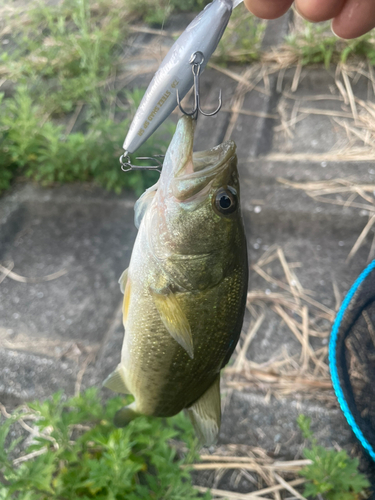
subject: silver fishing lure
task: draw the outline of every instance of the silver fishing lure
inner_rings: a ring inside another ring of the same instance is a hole
[[[120,159],[123,170],[129,170],[133,168],[128,155],[136,151],[153,133],[173,111],[194,84],[196,88],[195,93],[195,106],[192,112],[185,114],[196,115],[201,111],[199,100],[199,93],[198,88],[200,75],[218,44],[224,32],[234,8],[244,0],[213,0],[189,25],[177,40],[167,54],[153,78],[142,100],[133,120],[123,145],[125,152]],[[221,95],[218,109],[209,115],[216,114],[221,106]],[[160,169],[160,163],[153,168]],[[141,169],[151,167],[137,167]]]

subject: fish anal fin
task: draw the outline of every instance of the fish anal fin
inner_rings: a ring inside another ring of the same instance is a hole
[[[103,386],[115,392],[126,394],[132,394],[126,384],[126,379],[124,369],[120,363],[115,370],[107,377],[103,383]]]
[[[184,313],[175,294],[171,292],[169,293],[159,293],[151,291],[155,305],[160,315],[162,321],[166,329],[176,342],[181,345],[193,360],[194,355],[193,338],[189,322]]]
[[[128,278],[128,268],[124,270],[120,278],[119,279],[118,283],[120,284],[120,289],[123,294],[125,293],[125,290]]]
[[[221,420],[220,378],[220,374],[218,374],[214,382],[207,390],[192,406],[187,409],[188,414],[191,420],[201,444],[205,446],[210,446],[216,442],[219,433]]]
[[[115,426],[120,428],[125,426],[129,424],[132,420],[141,415],[137,412],[136,407],[136,403],[135,401],[129,405],[124,407],[117,411],[114,417],[114,422]]]

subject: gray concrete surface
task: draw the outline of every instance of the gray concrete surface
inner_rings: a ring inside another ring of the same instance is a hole
[[[136,233],[133,223],[134,196],[126,192],[118,196],[89,185],[77,185],[43,189],[31,184],[20,184],[0,199],[0,262],[4,267],[14,263],[13,272],[35,279],[64,269],[65,274],[55,280],[32,283],[22,283],[0,274],[0,401],[10,408],[22,402],[37,398],[45,398],[58,389],[73,393],[82,377],[82,387],[98,385],[119,361],[123,333],[120,310],[122,298],[117,282],[122,270],[127,267]],[[258,116],[238,114],[231,137],[237,142],[241,178],[243,211],[248,238],[250,260],[253,264],[266,249],[275,244],[281,246],[288,261],[301,263],[296,272],[301,284],[315,293],[314,298],[333,310],[337,301],[332,286],[334,282],[342,297],[365,266],[372,242],[369,236],[351,263],[346,263],[347,255],[368,220],[369,213],[360,209],[316,202],[302,191],[286,187],[278,181],[280,177],[297,182],[350,178],[362,183],[375,184],[375,170],[370,162],[332,162],[306,158],[298,160],[272,160],[272,154],[326,154],[337,144],[345,142],[345,133],[330,117],[308,113],[292,130],[292,136],[286,136],[280,128],[281,120],[263,116],[277,113],[280,103],[290,111],[296,101],[302,106],[318,109],[335,109],[343,113],[342,103],[331,100],[307,100],[316,95],[339,95],[332,88],[333,73],[321,68],[303,70],[299,87],[290,100],[279,92],[277,75],[270,75],[268,89],[250,91],[245,94],[242,111],[258,112]],[[354,445],[353,437],[330,392],[330,405],[303,393],[277,397],[269,396],[267,387],[228,388],[223,380],[224,394],[230,393],[230,404],[225,405],[220,442],[260,446],[281,457],[292,458],[297,455],[303,441],[296,425],[296,418],[301,412],[311,417],[319,442],[331,446],[337,443],[351,451]],[[215,105],[218,89],[223,88],[224,110],[216,117],[199,119],[195,149],[211,147],[222,141],[231,122],[230,104],[239,84],[228,76],[207,69],[202,82],[203,106]],[[254,362],[263,363],[285,350],[291,355],[300,352],[300,345],[288,328],[270,308],[265,319],[246,356]],[[275,43],[286,30],[288,19],[284,18],[269,25],[265,44]],[[275,291],[252,270],[249,285],[250,290]],[[360,79],[353,89],[361,99],[368,93],[367,83]],[[285,73],[281,89],[289,94],[294,72]],[[326,345],[328,339],[313,339],[314,348]]]

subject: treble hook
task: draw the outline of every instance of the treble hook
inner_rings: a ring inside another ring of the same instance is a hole
[[[199,51],[193,53],[191,57],[189,62],[192,66],[192,70],[194,77],[194,108],[192,112],[188,112],[183,109],[181,105],[178,89],[177,90],[177,101],[179,108],[183,114],[193,117],[196,120],[198,116],[198,112],[205,116],[213,116],[217,114],[220,110],[222,106],[222,93],[220,89],[219,98],[219,105],[217,109],[211,113],[207,113],[202,110],[200,106],[200,91],[199,87],[200,81],[200,75],[201,67],[204,62],[204,54]]]
[[[145,166],[141,166],[132,164],[130,158],[128,151],[126,151],[121,156],[119,160],[121,165],[121,169],[123,172],[127,172],[131,170],[149,170],[158,171],[160,174],[163,164],[158,158],[164,158],[164,155],[155,155],[152,157],[138,157],[135,159],[142,161],[149,160],[156,161],[159,165]]]

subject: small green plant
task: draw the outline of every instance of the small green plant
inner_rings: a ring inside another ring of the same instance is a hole
[[[12,34],[8,33],[11,43],[3,45],[10,48],[1,55],[0,74],[13,81],[15,85],[11,95],[6,98],[0,93],[0,193],[9,187],[13,178],[18,175],[30,178],[44,185],[78,181],[93,181],[109,189],[119,192],[124,188],[132,188],[138,195],[158,178],[154,172],[122,172],[118,160],[123,151],[121,145],[130,123],[131,115],[139,104],[144,92],[138,88],[131,92],[125,89],[116,90],[113,84],[116,74],[124,70],[122,60],[122,46],[128,35],[125,14],[130,7],[117,0],[63,0],[55,5],[47,5],[43,2],[32,3],[24,15],[18,19],[16,15],[8,19]],[[172,123],[161,128],[138,152],[141,157],[165,153],[174,128]]]
[[[122,173],[118,160],[123,151],[121,146],[125,133],[129,126],[129,118],[117,123],[105,117],[93,117],[87,124],[87,132],[63,133],[66,128],[51,121],[44,121],[42,108],[34,103],[26,87],[18,86],[13,99],[7,99],[1,107],[0,124],[0,190],[8,188],[14,174],[19,173],[44,185],[80,181],[94,181],[108,189],[119,192],[124,188],[131,188],[139,195],[144,189],[157,180],[157,174],[153,172],[140,172]],[[175,126],[169,123],[164,126],[145,143],[137,152],[141,157],[164,153]],[[142,94],[138,92],[128,93],[128,102],[138,101]]]
[[[211,1],[209,0],[127,0],[129,10],[150,25],[161,26],[167,21],[170,15],[174,12],[199,11]]]
[[[348,58],[355,56],[364,57],[368,59],[372,65],[375,63],[375,42],[374,33],[370,32],[356,39],[350,40],[345,40],[337,38],[331,31],[329,22],[313,24],[303,20],[303,29],[294,32],[288,35],[285,40],[287,46],[291,48],[292,50],[301,61],[303,65],[324,63],[327,68],[331,62],[346,62]]]
[[[31,3],[25,19],[17,24],[16,19],[9,20],[13,30],[8,50],[3,52],[3,71],[7,77],[15,82],[27,85],[33,101],[40,103],[49,117],[72,111],[80,100],[90,106],[92,112],[97,115],[102,112],[102,107],[111,100],[111,95],[103,91],[103,83],[120,68],[121,56],[121,47],[128,35],[128,30],[123,13],[115,1],[99,0],[95,10],[90,0],[64,0],[55,5],[47,5],[43,1]]]
[[[305,439],[309,441],[310,447],[304,449],[303,456],[313,462],[301,470],[300,474],[310,481],[305,487],[304,496],[314,498],[320,495],[327,500],[355,500],[360,498],[360,494],[364,495],[364,490],[370,486],[369,482],[363,474],[358,471],[358,467],[359,463],[357,458],[351,459],[344,450],[338,451],[317,445],[317,441],[312,432],[310,427],[311,419],[301,414],[297,420],[299,426]]]
[[[104,408],[95,389],[89,389],[82,395],[67,399],[59,392],[44,402],[34,402],[16,411],[0,425],[0,500],[57,500],[62,499],[77,500],[94,498],[98,500],[129,500],[150,499],[171,500],[211,498],[209,492],[203,497],[193,487],[188,469],[180,466],[190,463],[196,456],[196,443],[193,430],[189,422],[181,414],[167,421],[159,419],[138,418],[123,429],[116,429],[112,423],[114,412],[128,401],[120,397],[111,398]],[[20,419],[27,421],[34,433],[27,440],[23,437],[11,440],[12,431]],[[171,439],[182,439],[190,451],[183,454],[170,444]],[[15,449],[24,447],[21,457],[14,459]]]

